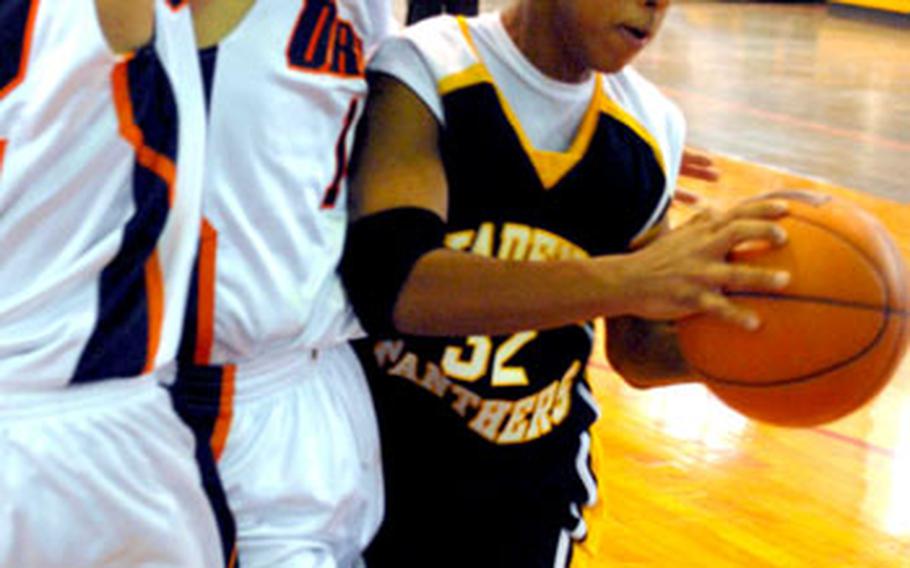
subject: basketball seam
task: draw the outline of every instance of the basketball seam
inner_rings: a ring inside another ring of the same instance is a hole
[[[766,293],[743,291],[733,291],[726,294],[730,297],[748,297],[766,299],[774,301],[784,301],[805,302],[866,311],[876,311],[902,317],[910,316],[910,310],[904,310],[893,308],[889,306],[883,306],[848,300],[841,300],[822,296],[800,295],[793,294],[791,295],[775,293]]]
[[[835,370],[846,367],[852,364],[878,345],[889,326],[892,315],[907,316],[907,310],[896,310],[890,306],[891,294],[885,276],[871,257],[856,243],[828,227],[796,214],[790,214],[789,218],[795,219],[824,231],[845,243],[870,265],[882,286],[884,293],[884,305],[876,307],[859,303],[852,305],[847,301],[840,301],[835,299],[806,297],[810,303],[825,303],[837,305],[842,302],[849,307],[872,310],[881,312],[883,320],[880,327],[868,344],[852,355],[824,368],[801,375],[760,383],[746,382],[714,376],[695,366],[691,367],[709,382],[722,386],[755,389],[769,388],[806,383]],[[800,297],[777,294],[739,293],[734,295],[749,295],[776,300],[791,299],[796,302]]]

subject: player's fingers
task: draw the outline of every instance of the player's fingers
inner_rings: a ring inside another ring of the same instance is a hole
[[[683,163],[687,165],[709,166],[713,165],[713,161],[706,155],[690,151],[685,151],[683,157]]]
[[[720,293],[706,292],[701,295],[699,308],[702,312],[716,316],[722,320],[747,330],[752,331],[757,330],[761,323],[757,315],[753,311],[738,306]]]
[[[720,288],[730,291],[773,291],[783,289],[790,281],[790,273],[785,270],[774,269],[741,264],[723,263],[717,263],[706,270],[703,276],[703,283],[714,288]]]
[[[695,165],[691,164],[686,164],[681,167],[680,172],[681,176],[697,179],[709,182],[716,182],[720,177],[720,172],[712,167]]]
[[[721,221],[729,222],[738,219],[777,219],[786,215],[789,209],[788,204],[784,201],[776,199],[768,199],[755,201],[751,200],[743,202],[732,208],[723,216],[721,217]]]
[[[674,194],[674,201],[687,205],[697,205],[701,198],[695,193],[685,189],[677,188]]]
[[[778,246],[787,242],[787,231],[778,224],[770,221],[739,219],[725,225],[722,230],[718,233],[719,243],[725,253],[740,244],[751,241],[766,241]]]
[[[721,175],[718,170],[711,168],[700,168],[696,170],[690,170],[683,174],[688,177],[708,182],[716,182],[720,179]]]
[[[713,182],[719,180],[720,174],[710,157],[689,151],[685,151],[681,162],[680,173],[683,176],[690,177],[706,181]]]
[[[752,200],[784,199],[803,202],[811,205],[818,206],[830,201],[832,196],[809,190],[791,189],[787,190],[781,190],[763,194],[750,198]]]

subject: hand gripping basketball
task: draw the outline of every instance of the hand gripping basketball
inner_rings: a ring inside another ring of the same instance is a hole
[[[634,315],[648,319],[673,320],[700,313],[710,314],[722,320],[747,329],[756,329],[760,323],[753,310],[738,305],[723,291],[754,292],[778,290],[787,283],[789,276],[786,271],[770,266],[756,266],[726,262],[727,258],[735,248],[746,243],[763,242],[769,247],[779,247],[787,241],[786,231],[775,221],[787,214],[788,204],[781,200],[752,200],[738,205],[725,212],[703,211],[682,226],[658,237],[631,255],[629,274],[626,280],[626,291],[631,296],[630,305],[634,306]]]
[[[789,214],[779,221],[790,237],[783,247],[734,249],[730,256],[732,265],[789,271],[792,280],[780,289],[763,291],[728,288],[727,299],[758,315],[762,324],[756,332],[731,326],[713,314],[691,317],[678,322],[678,340],[684,357],[721,399],[747,416],[771,423],[793,426],[807,426],[835,420],[867,402],[885,386],[906,350],[909,334],[907,271],[896,245],[877,219],[846,201],[819,194],[788,192],[770,196],[788,202]]]

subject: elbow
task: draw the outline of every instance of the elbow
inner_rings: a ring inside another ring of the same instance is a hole
[[[697,381],[688,364],[679,352],[672,326],[656,322],[649,322],[632,318],[618,318],[608,320],[607,356],[611,365],[627,384],[638,389],[645,389],[682,383]]]
[[[644,389],[655,386],[655,379],[660,378],[654,376],[648,366],[639,361],[634,360],[626,350],[614,346],[617,342],[608,342],[607,351],[607,357],[611,367],[629,386],[638,389]]]

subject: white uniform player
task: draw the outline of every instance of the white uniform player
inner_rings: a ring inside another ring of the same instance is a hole
[[[202,178],[204,101],[198,67],[194,57],[192,23],[186,1],[146,0],[127,8],[94,0],[4,0],[0,9],[0,246],[0,515],[0,566],[32,567],[133,566],[217,566],[223,563],[214,515],[201,488],[191,433],[173,411],[167,392],[157,385],[172,378],[187,290],[198,238]],[[114,54],[112,37],[128,36],[138,26],[141,36],[127,47],[153,42],[124,55]],[[149,23],[144,32],[133,20]]]
[[[376,43],[396,26],[386,0],[260,0],[256,2],[215,2],[195,13],[209,98],[207,163],[204,207],[205,227],[182,361],[176,396],[186,402],[195,430],[209,436],[237,528],[239,559],[242,566],[348,566],[356,563],[382,518],[381,464],[372,402],[359,363],[346,342],[359,332],[336,273],[346,226],[346,172],[348,155],[366,94],[365,59]],[[247,11],[225,25],[225,15],[240,3]]]

